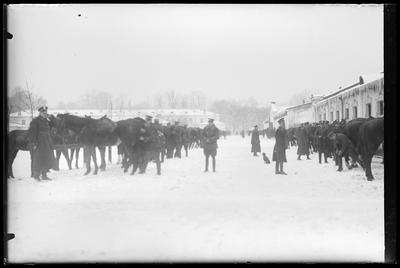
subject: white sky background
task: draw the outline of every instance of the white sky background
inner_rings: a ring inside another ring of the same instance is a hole
[[[357,81],[359,75],[383,71],[383,5],[355,6],[339,5],[96,5],[13,5],[8,7],[8,29],[14,36],[8,43],[8,88],[12,89],[18,85],[25,86],[25,80],[33,86],[33,91],[48,100],[49,107],[60,101],[68,102],[76,99],[87,90],[105,90],[115,95],[126,94],[138,102],[159,92],[174,89],[179,92],[201,90],[211,99],[233,98],[246,99],[253,96],[262,104],[272,101],[283,102],[293,95],[306,89],[318,93],[325,93]]]

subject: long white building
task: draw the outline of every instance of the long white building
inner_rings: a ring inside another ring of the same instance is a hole
[[[305,122],[317,122],[325,120],[331,122],[344,119],[349,120],[357,118],[380,117],[384,115],[384,72],[376,74],[360,76],[357,82],[342,88],[324,96],[312,96],[309,102],[298,105],[289,107],[274,108],[275,112],[273,113],[274,127],[278,125],[277,121],[281,118],[285,118],[286,128],[295,127]]]
[[[326,96],[314,105],[315,121],[327,120],[331,122],[335,120],[339,120],[343,119],[349,120],[357,118],[380,117],[384,115],[384,75],[383,72],[378,74],[366,76],[360,76],[358,83],[346,87]]]

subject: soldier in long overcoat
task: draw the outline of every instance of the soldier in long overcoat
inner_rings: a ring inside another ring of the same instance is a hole
[[[310,160],[309,153],[310,148],[310,144],[307,132],[306,131],[304,124],[301,124],[301,125],[298,129],[296,134],[298,142],[298,147],[297,152],[298,156],[297,160],[301,160],[301,156],[304,155],[306,155],[308,160]]]
[[[48,170],[55,168],[55,159],[53,149],[53,144],[50,131],[50,127],[48,119],[47,107],[41,107],[37,110],[39,111],[39,116],[35,118],[31,121],[30,126],[28,131],[29,141],[32,152],[33,168],[33,175],[36,180],[40,181],[39,177],[41,174],[41,179],[46,180],[51,180],[47,175]]]
[[[217,171],[216,170],[216,161],[215,157],[217,153],[217,147],[218,149],[217,141],[219,138],[219,130],[215,125],[213,122],[215,120],[209,117],[208,124],[203,130],[203,139],[204,137],[203,149],[205,157],[205,168],[204,172],[208,172],[209,159],[210,155],[212,158],[212,160],[213,172]]]
[[[286,150],[288,147],[288,139],[287,132],[285,128],[285,123],[283,118],[281,118],[278,122],[280,127],[276,130],[275,135],[275,141],[276,141],[274,146],[273,153],[272,161],[276,161],[275,172],[276,174],[280,174],[287,175],[283,170],[283,162],[287,162],[286,155]]]
[[[260,152],[261,152],[260,142],[259,135],[258,127],[259,126],[255,125],[253,131],[252,129],[251,140],[251,152],[252,152],[254,156],[258,156],[257,153]]]

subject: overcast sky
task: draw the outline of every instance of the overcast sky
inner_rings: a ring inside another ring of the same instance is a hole
[[[327,93],[339,87],[357,81],[359,75],[383,71],[383,5],[358,6],[336,5],[91,5],[14,5],[8,7],[8,29],[15,37],[8,41],[8,86],[10,90],[19,85],[24,86],[26,81],[33,86],[33,91],[48,100],[50,107],[58,102],[75,100],[87,90],[105,90],[115,95],[127,94],[137,101],[150,97],[158,91],[174,90],[182,92],[201,90],[211,99],[231,98],[244,99],[252,96],[264,104],[272,101],[283,102],[293,95],[306,89],[319,93]]]

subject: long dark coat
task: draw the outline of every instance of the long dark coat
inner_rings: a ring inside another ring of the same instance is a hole
[[[304,127],[300,127],[297,132],[298,143],[298,147],[297,154],[301,156],[301,155],[305,155],[309,154],[309,139],[306,131]]]
[[[32,155],[33,159],[33,171],[39,173],[43,171],[43,170],[47,170],[55,167],[55,159],[53,149],[53,142],[50,133],[50,128],[48,120],[40,116],[38,116],[31,121],[30,126],[28,131],[29,141],[32,146],[36,146],[36,149],[34,150]]]
[[[276,130],[275,135],[275,141],[276,139],[275,145],[273,150],[273,154],[272,161],[281,162],[287,162],[286,155],[286,150],[288,147],[288,140],[287,131],[283,128],[280,127]]]
[[[211,126],[207,125],[203,130],[204,143],[203,144],[204,153],[207,157],[207,155],[211,155],[215,156],[218,148],[217,141],[219,138],[219,130],[213,123]]]
[[[251,151],[253,153],[261,152],[260,143],[259,135],[259,131],[255,129],[252,131],[251,142],[251,146],[252,144]]]

